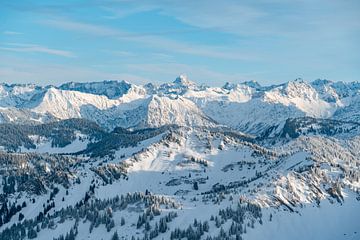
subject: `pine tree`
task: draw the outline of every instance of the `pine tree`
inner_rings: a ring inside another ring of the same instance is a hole
[[[146,231],[150,231],[151,227],[148,221],[145,223],[145,229]]]
[[[193,183],[193,186],[194,190],[198,190],[199,189],[198,184],[196,181]]]
[[[119,240],[119,237],[117,232],[116,230],[111,239],[112,240]]]
[[[29,239],[33,239],[37,237],[37,232],[32,228],[31,227],[28,231],[28,237]]]
[[[21,212],[19,215],[19,219],[17,220],[22,221],[24,218],[24,216]]]

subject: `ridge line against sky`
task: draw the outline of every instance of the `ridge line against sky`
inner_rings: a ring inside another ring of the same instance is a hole
[[[140,84],[148,82],[160,83],[167,82],[180,73],[185,73],[197,82],[212,86],[227,82],[240,82],[253,79],[264,85],[277,84],[301,77],[307,80],[322,78],[338,81],[358,81],[360,77],[360,2],[353,0],[346,1],[336,0],[297,0],[221,1],[172,1],[162,0],[154,1],[98,0],[80,1],[65,0],[58,3],[48,0],[31,1],[5,0],[0,3],[0,82],[20,83],[33,82],[43,85],[75,81],[79,82],[98,81],[105,79],[118,79]]]
[[[290,83],[298,82],[301,83],[305,83],[310,85],[313,83],[317,84],[316,82],[328,81],[331,83],[343,83],[349,85],[353,84],[357,85],[360,84],[360,81],[347,81],[349,82],[341,81],[334,81],[326,79],[319,79],[307,80],[300,78],[272,84],[262,84],[255,80],[251,80],[234,82],[223,82],[217,85],[213,85],[211,86],[204,83],[195,82],[186,75],[181,73],[180,75],[167,81],[158,83],[149,82],[137,83],[123,79],[111,79],[92,81],[75,82],[73,81],[63,82],[55,84],[41,84],[33,82],[19,83],[0,82],[0,85],[33,85],[46,88],[49,87],[54,87],[58,88],[64,85],[72,83],[78,84],[85,83],[83,84],[92,83],[117,82],[119,83],[124,82],[131,85],[140,86],[144,86],[148,84],[152,84],[159,87],[162,85],[164,86],[175,83],[178,78],[185,77],[186,81],[189,81],[199,87],[205,87],[226,88],[228,84],[228,86],[244,85],[253,86],[257,85],[265,89],[269,87],[278,87],[286,85]]]

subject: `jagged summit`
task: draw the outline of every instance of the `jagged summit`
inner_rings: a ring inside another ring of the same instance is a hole
[[[223,87],[222,88],[227,90],[231,90],[236,88],[237,86],[238,85],[233,83],[227,82],[223,85]]]
[[[304,116],[320,118],[331,118],[342,119],[351,115],[358,116],[355,112],[360,93],[360,83],[355,83],[334,82],[326,80],[317,80],[310,82],[299,79],[278,85],[262,86],[257,81],[249,81],[237,84],[227,82],[223,87],[212,87],[198,86],[185,75],[181,75],[172,82],[158,85],[152,83],[140,86],[123,81],[111,81],[79,83],[69,82],[58,87],[54,86],[41,87],[33,84],[19,85],[0,84],[0,111],[2,122],[12,122],[23,121],[27,116],[32,119],[31,114],[41,121],[54,118],[65,119],[75,117],[89,118],[108,128],[118,127],[141,126],[138,122],[146,122],[140,114],[145,114],[150,99],[156,99],[160,96],[161,101],[154,101],[162,104],[155,104],[159,109],[153,111],[158,118],[163,115],[168,117],[166,121],[152,121],[155,125],[162,124],[189,124],[193,123],[205,125],[210,122],[228,126],[252,134],[260,134],[268,128],[283,124],[289,116]],[[189,114],[190,113],[201,117],[192,119],[177,115]],[[212,119],[215,121],[205,121],[201,119]],[[11,108],[21,109],[23,111],[16,111]],[[182,108],[190,111],[177,111]],[[44,118],[38,117],[44,114]],[[270,114],[272,112],[277,115]]]
[[[120,97],[124,95],[131,88],[131,84],[123,80],[122,81],[114,80],[104,80],[106,81],[98,82],[90,82],[82,83],[72,82],[66,83],[60,86],[59,89],[66,90],[80,91],[81,92],[102,95],[104,95],[111,99],[115,99]]]
[[[243,84],[256,89],[260,89],[262,87],[258,82],[254,80],[249,80],[251,81],[246,81],[241,84]]]
[[[196,86],[196,84],[194,82],[190,81],[188,77],[184,74],[182,74],[176,78],[173,82],[175,84],[176,84],[187,87]]]
[[[317,79],[311,82],[312,85],[317,85],[319,86],[324,85],[328,85],[333,83],[333,81],[325,79]]]

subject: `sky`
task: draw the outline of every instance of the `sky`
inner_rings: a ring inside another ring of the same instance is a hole
[[[360,81],[360,0],[215,0],[152,0],[64,0],[60,1],[44,0],[0,0],[0,82],[14,83],[59,84],[70,81],[85,82],[113,79],[124,80],[137,84],[171,82],[180,74],[185,74],[193,81],[212,86],[219,86],[227,82],[235,83],[253,80],[265,85],[276,84],[299,78],[311,81],[319,78],[337,81]]]

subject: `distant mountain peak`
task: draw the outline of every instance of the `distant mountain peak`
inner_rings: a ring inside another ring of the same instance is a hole
[[[252,88],[259,89],[262,87],[258,82],[254,80],[249,80],[251,81],[246,81],[241,84],[248,86]]]
[[[326,85],[334,83],[330,80],[324,79],[317,79],[315,80],[310,84],[315,85],[320,85],[318,86],[322,85]]]
[[[2,122],[17,122],[30,114],[19,111],[11,111],[7,108],[14,108],[23,109],[36,114],[48,114],[60,119],[79,117],[89,118],[108,128],[115,126],[135,126],[134,121],[138,122],[146,108],[146,100],[151,99],[159,104],[152,104],[159,107],[158,117],[168,116],[166,123],[181,123],[185,125],[192,122],[205,124],[204,118],[182,119],[181,115],[185,114],[185,108],[190,109],[186,113],[200,112],[197,116],[206,116],[221,124],[255,134],[263,130],[263,126],[268,126],[278,124],[290,116],[306,116],[328,118],[332,117],[341,118],[351,116],[354,121],[358,121],[357,109],[360,92],[360,83],[332,82],[325,80],[306,81],[299,79],[276,85],[262,86],[257,81],[248,81],[240,83],[226,83],[222,88],[201,86],[189,80],[187,76],[182,74],[173,81],[159,85],[154,84],[136,85],[125,81],[111,80],[81,83],[71,82],[58,86],[50,86],[43,87],[32,84],[20,85],[0,84],[0,107],[7,109],[0,111],[4,116]],[[277,112],[276,117],[270,117],[273,112]]]
[[[196,84],[188,79],[188,77],[184,74],[182,74],[176,78],[173,83],[176,84],[184,86],[195,86]]]
[[[128,92],[132,85],[129,83],[123,80],[119,81],[120,80],[103,80],[105,81],[97,82],[89,82],[81,83],[71,82],[63,84],[59,87],[59,89],[66,90],[70,90],[77,91],[94,94],[107,96],[110,99],[116,99],[122,96]]]
[[[226,82],[224,86],[222,88],[227,90],[231,90],[235,88],[236,88],[236,84],[228,82]]]

